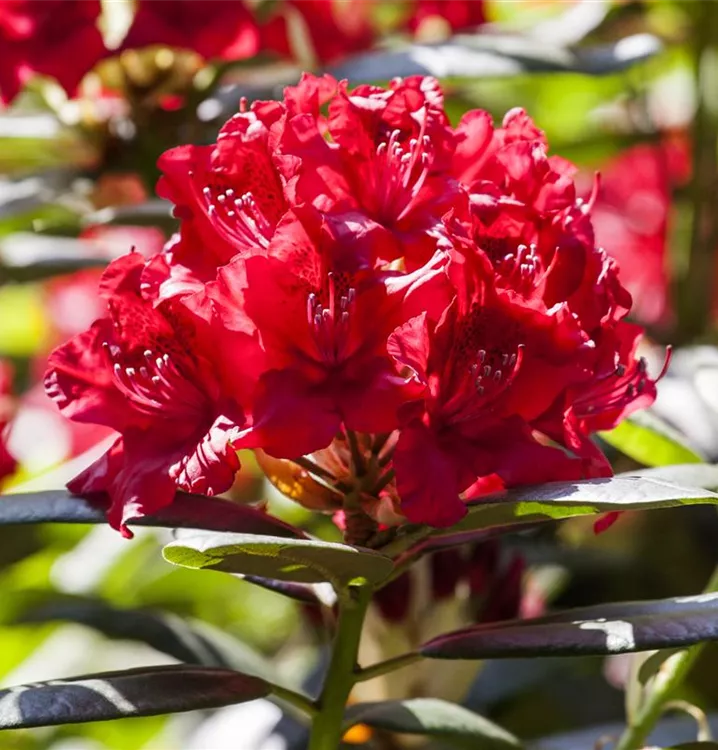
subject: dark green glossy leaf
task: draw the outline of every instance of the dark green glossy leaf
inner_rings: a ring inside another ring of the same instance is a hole
[[[181,539],[166,546],[163,552],[165,559],[174,564],[197,569],[211,569],[232,573],[308,583],[328,581],[345,584],[357,578],[365,578],[368,582],[376,583],[388,577],[394,568],[391,560],[375,552],[346,545],[313,540],[290,540],[267,536],[255,536],[247,534],[203,534]]]
[[[245,644],[206,623],[186,621],[171,613],[158,611],[122,609],[111,606],[99,600],[66,597],[28,608],[14,619],[19,624],[60,621],[77,623],[93,628],[109,638],[140,641],[185,663],[236,670],[254,675],[273,679],[273,670],[269,663]]]
[[[568,482],[554,482],[541,485],[516,488],[499,494],[482,498],[471,503],[466,517],[457,525],[437,534],[455,534],[467,531],[564,519],[576,516],[595,515],[613,511],[646,510],[693,504],[718,504],[718,494],[698,487],[685,487],[664,480],[658,476],[636,475],[621,475],[616,477]]]
[[[706,594],[696,596],[650,601],[606,604],[571,610],[531,620],[492,623],[454,632],[431,640],[419,650],[425,657],[446,659],[477,659],[540,656],[603,655],[688,646],[703,641],[718,640],[718,594]]]
[[[303,536],[302,532],[255,508],[236,504],[220,498],[208,497],[179,492],[171,505],[163,509],[156,514],[131,521],[130,525],[171,528],[187,528],[223,531],[234,531],[255,534],[271,534],[275,536],[298,537]],[[74,496],[63,489],[39,492],[0,495],[0,526],[5,525],[44,523],[84,523],[89,524],[106,523],[105,504],[100,497],[97,502]]]
[[[685,443],[685,439],[681,434],[650,411],[643,411],[635,414],[625,420],[617,427],[610,431],[600,433],[601,438],[615,448],[636,461],[647,466],[663,466],[675,464],[686,464],[701,463],[705,460]]]
[[[346,714],[346,728],[361,723],[375,728],[399,733],[437,736],[450,740],[462,747],[479,748],[483,750],[507,750],[521,748],[522,744],[517,738],[487,719],[461,706],[439,699],[420,698],[356,704],[350,707]]]
[[[0,691],[0,730],[108,720],[127,717],[148,716],[220,707],[253,700],[270,694],[270,686],[263,680],[227,670],[182,665],[134,669],[17,686]]]
[[[702,742],[698,741],[696,742],[691,742],[673,746],[666,750],[718,750],[718,742],[706,741]]]
[[[657,38],[647,34],[640,34],[624,38],[619,43],[573,49],[518,35],[477,34],[473,35],[456,35],[443,44],[413,44],[397,49],[380,50],[357,56],[329,69],[330,73],[339,78],[347,78],[354,82],[382,80],[413,75],[431,75],[443,78],[478,78],[512,76],[527,72],[578,72],[595,75],[617,72],[655,55],[662,47]]]

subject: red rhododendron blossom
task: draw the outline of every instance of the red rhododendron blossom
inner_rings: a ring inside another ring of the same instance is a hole
[[[0,0],[0,101],[11,102],[34,73],[55,78],[68,94],[72,94],[86,73],[107,53],[97,24],[101,9],[100,0]]]
[[[302,163],[297,183],[297,197],[339,217],[345,213],[364,214],[381,237],[376,249],[376,260],[384,263],[405,255],[411,271],[429,261],[437,245],[437,236],[443,232],[440,220],[458,193],[458,184],[448,170],[453,136],[443,109],[443,95],[434,78],[414,77],[393,80],[388,90],[366,84],[349,90],[346,83],[338,84],[329,101],[327,122],[316,114],[298,115],[287,120],[283,149],[296,142]],[[296,91],[300,98],[309,85],[306,77]]]
[[[597,247],[591,217],[598,185],[585,201],[577,196],[574,165],[549,153],[545,137],[522,109],[511,110],[498,127],[484,111],[469,111],[454,129],[448,122],[439,85],[432,77],[395,80],[388,87],[358,86],[307,75],[278,102],[255,102],[231,118],[210,146],[179,146],[161,157],[160,194],[174,203],[180,229],[164,250],[148,260],[133,254],[111,264],[101,284],[111,312],[51,357],[48,389],[69,417],[108,425],[121,434],[113,450],[70,485],[77,491],[109,491],[115,525],[169,503],[176,487],[214,493],[228,487],[238,466],[234,449],[256,449],[269,478],[308,507],[331,513],[349,542],[371,546],[377,532],[406,521],[446,527],[462,518],[467,503],[518,485],[610,475],[610,465],[591,438],[655,399],[655,384],[636,355],[641,329],[624,321],[633,304],[607,248]]]
[[[294,457],[326,447],[343,423],[347,429],[370,433],[391,431],[397,424],[397,408],[409,397],[411,384],[397,374],[386,350],[389,333],[415,311],[432,309],[436,315],[448,299],[448,281],[444,269],[447,258],[439,252],[427,266],[412,274],[373,271],[369,259],[312,210],[284,218],[269,246],[266,256],[239,258],[220,270],[217,282],[208,284],[205,293],[185,302],[209,311],[209,320],[222,317],[228,330],[249,331],[254,325],[260,337],[264,369],[253,402],[254,423],[240,444],[260,448],[277,457]]]
[[[245,420],[235,396],[227,397],[207,354],[208,345],[196,337],[191,325],[191,316],[170,301],[155,310],[140,294],[137,285],[143,258],[133,253],[112,263],[104,275],[100,291],[109,303],[109,317],[98,319],[91,328],[55,350],[50,357],[45,388],[64,414],[75,420],[103,424],[120,433],[110,451],[68,485],[73,492],[84,493],[108,492],[111,502],[109,521],[127,534],[126,522],[162,508],[173,500],[176,489],[213,494],[228,489],[240,464],[228,442]]]
[[[256,54],[259,48],[259,32],[253,17],[242,0],[139,0],[137,11],[121,49],[133,49],[158,44],[192,50],[207,59],[235,60],[248,58]]]
[[[237,254],[249,254],[266,249],[280,219],[287,211],[298,160],[290,156],[284,157],[276,153],[277,137],[273,127],[277,112],[267,111],[258,106],[250,111],[237,114],[220,130],[216,144],[212,146],[181,146],[163,154],[158,164],[164,174],[158,185],[159,194],[175,203],[175,214],[183,221],[180,235],[167,247],[165,275],[174,279],[185,278],[187,288],[200,289],[203,282],[212,280],[218,267],[228,262]]]
[[[581,463],[566,456],[564,452],[541,443],[530,426],[579,375],[578,363],[589,344],[573,318],[563,310],[549,311],[516,298],[512,293],[494,290],[490,279],[479,279],[469,297],[455,299],[436,326],[429,325],[424,315],[414,318],[391,335],[389,345],[401,371],[410,371],[426,390],[423,400],[404,406],[402,428],[394,455],[401,509],[410,520],[441,526],[454,524],[466,511],[458,495],[472,487],[472,492],[491,491],[510,486],[548,481],[554,477],[579,478],[583,469]]]

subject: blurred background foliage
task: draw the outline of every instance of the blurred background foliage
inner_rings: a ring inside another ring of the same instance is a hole
[[[379,38],[375,50],[327,66],[354,82],[384,81],[387,71],[435,73],[442,81],[452,122],[470,108],[487,108],[499,121],[510,107],[523,106],[546,133],[552,150],[578,164],[588,198],[596,170],[604,175],[595,213],[600,242],[617,255],[636,302],[636,317],[647,326],[659,360],[663,345],[673,341],[689,347],[676,356],[655,411],[682,432],[687,442],[706,458],[718,457],[718,361],[715,320],[716,240],[704,259],[718,215],[697,247],[694,221],[699,201],[691,175],[697,164],[715,183],[718,166],[695,155],[715,153],[718,134],[718,4],[708,0],[522,0],[486,0],[486,25],[448,37],[439,17],[424,39],[409,41],[401,33]],[[180,142],[210,142],[242,97],[271,98],[306,65],[263,58],[207,66],[193,53],[154,47],[105,60],[84,80],[78,97],[71,99],[50,79],[35,78],[0,118],[0,353],[14,365],[11,448],[20,465],[4,488],[40,489],[61,486],[86,451],[96,451],[108,435],[66,423],[45,397],[39,384],[49,349],[91,322],[98,311],[94,288],[101,265],[134,245],[149,253],[160,247],[174,226],[166,205],[153,198],[157,155]],[[320,629],[311,609],[265,588],[222,574],[208,575],[167,565],[157,552],[170,533],[145,530],[129,543],[107,527],[34,526],[0,529],[0,681],[5,685],[136,665],[170,663],[174,659],[146,645],[105,637],[83,622],[82,603],[102,601],[111,607],[160,609],[224,629],[247,645],[247,659],[267,659],[287,684],[311,681],[325,654]],[[697,593],[717,560],[718,518],[707,506],[623,516],[608,534],[594,535],[591,523],[578,519],[529,537],[513,536],[501,551],[500,566],[517,553],[525,559],[523,586],[525,610]],[[465,702],[526,740],[589,728],[585,739],[541,740],[536,748],[591,748],[604,723],[621,722],[629,658],[491,662],[480,669]],[[274,706],[251,704],[218,712],[3,733],[2,747],[14,750],[142,750],[230,748],[301,748],[297,727]],[[277,514],[307,527],[324,521],[282,499],[250,461],[231,494],[237,502],[266,498]],[[710,646],[680,696],[710,712],[718,709],[718,647]],[[379,3],[371,22],[380,30],[391,28],[406,10],[400,2]],[[108,35],[129,20],[127,2],[105,1]],[[427,606],[415,614],[422,621],[441,617],[437,607]],[[381,741],[358,728],[346,741]],[[617,470],[640,465],[615,453]],[[707,212],[718,214],[715,190],[707,195]],[[423,54],[407,54],[407,46],[425,43]]]

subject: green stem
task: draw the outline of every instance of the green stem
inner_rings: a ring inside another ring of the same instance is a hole
[[[337,750],[341,743],[343,721],[345,709],[351,690],[356,682],[357,656],[364,618],[370,601],[372,591],[369,585],[352,585],[340,599],[340,610],[331,660],[319,702],[319,710],[313,722],[308,750]]]
[[[366,681],[392,672],[415,663],[422,658],[419,653],[410,652],[384,661],[378,662],[365,668],[361,669],[356,672],[356,682]]]
[[[655,676],[649,695],[645,698],[644,702],[619,739],[614,750],[639,750],[644,747],[645,741],[663,712],[667,703],[671,700],[702,651],[706,644],[699,643],[678,653],[667,660]],[[703,592],[708,593],[718,591],[718,568],[717,566]]]

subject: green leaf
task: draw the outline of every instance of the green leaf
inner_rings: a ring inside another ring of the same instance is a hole
[[[703,641],[718,640],[718,594],[704,594],[695,596],[650,601],[606,604],[571,610],[536,619],[495,623],[477,626],[438,637],[421,646],[420,653],[430,658],[451,659],[477,659],[543,656],[604,655],[690,646]]]
[[[181,539],[166,546],[162,552],[166,560],[177,565],[198,569],[206,568],[232,573],[308,583],[331,581],[344,585],[355,579],[363,578],[373,584],[388,578],[394,567],[390,559],[375,552],[346,545],[313,540],[291,540],[274,537],[243,534],[204,534]]]
[[[98,600],[67,597],[29,608],[13,619],[18,624],[54,622],[58,621],[78,623],[92,628],[113,639],[132,640],[143,642],[160,652],[171,656],[184,663],[236,670],[274,680],[273,669],[267,660],[240,641],[204,622],[189,622],[171,613],[149,610],[138,610],[117,608]]]
[[[583,480],[568,482],[556,482],[512,489],[500,494],[485,497],[470,503],[467,515],[460,523],[444,531],[439,531],[434,535],[451,534],[511,525],[543,522],[587,515],[595,515],[614,511],[649,510],[684,505],[718,503],[718,494],[700,488],[679,486],[658,477],[632,474],[600,479]]]
[[[5,111],[0,116],[0,174],[16,173],[25,174],[31,171],[66,169],[86,169],[96,164],[99,157],[93,139],[87,137],[80,128],[63,127],[56,117],[51,113],[23,114]]]
[[[143,668],[97,674],[18,686],[0,691],[0,729],[12,729],[107,720],[135,716],[150,716],[194,710],[215,708],[253,700],[270,694],[270,685],[263,680],[233,671],[181,665]]]
[[[634,460],[647,466],[663,466],[675,464],[686,464],[701,463],[705,460],[695,451],[685,444],[685,440],[680,433],[650,411],[643,411],[632,415],[611,431],[601,432],[600,437],[607,443]]]
[[[349,707],[346,713],[346,729],[356,724],[364,724],[379,729],[400,733],[436,736],[455,741],[459,746],[484,750],[504,750],[521,748],[522,744],[518,739],[497,725],[483,717],[461,706],[440,699],[424,698],[397,700],[357,704]]]
[[[178,492],[172,504],[153,515],[131,521],[129,525],[172,528],[188,528],[251,533],[292,537],[303,536],[302,532],[255,508],[230,502],[216,497],[208,497]],[[0,526],[7,525],[45,523],[76,523],[95,524],[107,522],[103,502],[94,503],[84,498],[77,497],[63,490],[52,490],[32,493],[9,494],[0,496]]]
[[[707,741],[703,742],[698,741],[696,742],[684,743],[676,746],[672,746],[666,750],[718,750],[718,742]]]

